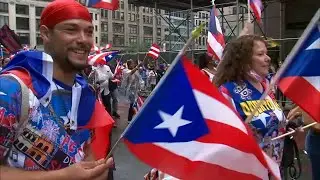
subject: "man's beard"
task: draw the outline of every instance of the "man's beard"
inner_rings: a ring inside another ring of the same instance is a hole
[[[70,71],[78,73],[90,66],[90,65],[86,63],[87,64],[79,63],[75,62],[71,60],[67,57],[66,56],[65,61],[66,62],[63,66],[62,64],[63,67],[62,68],[66,71],[70,72]]]

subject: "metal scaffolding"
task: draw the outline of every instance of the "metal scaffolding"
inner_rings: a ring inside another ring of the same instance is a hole
[[[165,37],[160,40],[160,46],[163,42],[167,42],[167,52],[163,52],[161,53],[169,63],[172,59],[177,46],[185,43],[191,32],[197,24],[195,24],[196,19],[194,15],[200,11],[211,11],[212,6],[209,0],[151,0],[128,0],[133,5],[154,8],[155,13],[154,13],[156,20],[159,16],[168,26],[168,31]],[[262,14],[263,26],[257,22],[251,11],[250,10],[251,22],[254,22],[255,33],[260,34],[268,41],[271,41],[269,37],[274,35],[268,33],[269,16],[274,19],[274,14],[269,13],[270,9],[274,8],[274,2],[280,11],[276,12],[277,20],[272,22],[277,24],[271,24],[270,28],[277,28],[278,33],[272,41],[277,42],[275,47],[270,47],[269,51],[273,59],[277,63],[282,62],[298,38],[298,35],[287,36],[286,31],[286,5],[288,4],[295,3],[293,1],[279,0],[262,0],[263,4]],[[218,17],[227,43],[234,38],[238,36],[248,16],[244,11],[248,11],[247,0],[216,0],[215,5],[219,13]],[[193,59],[197,59],[196,56],[197,52],[205,52],[205,46],[201,49],[193,44],[189,47],[188,56]],[[235,13],[229,14],[225,11],[225,7],[232,7]],[[179,20],[172,15],[182,13],[184,18]],[[183,25],[187,30],[184,32],[180,32],[179,29]],[[158,12],[158,9],[166,10],[165,14]],[[156,42],[157,37],[153,40]],[[269,11],[267,8],[270,6]]]

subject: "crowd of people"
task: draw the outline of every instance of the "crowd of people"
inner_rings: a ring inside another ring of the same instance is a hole
[[[41,16],[39,29],[44,45],[44,52],[37,51],[21,53],[14,58],[21,58],[21,63],[16,60],[6,65],[10,59],[3,59],[0,80],[0,102],[2,117],[0,121],[0,176],[2,180],[17,179],[33,180],[42,179],[78,179],[111,179],[113,174],[108,171],[114,166],[113,158],[105,159],[97,159],[90,144],[96,138],[86,126],[92,118],[107,119],[107,113],[95,112],[91,107],[98,106],[94,103],[100,98],[106,111],[115,118],[120,118],[118,111],[119,90],[123,91],[130,104],[127,120],[131,121],[135,113],[133,107],[137,100],[140,91],[147,90],[152,91],[166,71],[168,64],[162,64],[157,68],[140,63],[134,60],[127,60],[122,71],[116,71],[112,65],[104,64],[87,69],[87,58],[93,43],[93,27],[91,17],[88,9],[75,1],[54,1],[45,8]],[[251,111],[249,103],[257,102],[267,87],[269,82],[267,78],[270,68],[270,61],[265,40],[259,36],[244,33],[243,35],[227,44],[223,54],[223,59],[219,63],[205,53],[199,58],[199,67],[205,76],[217,87],[233,106],[244,121],[249,116]],[[271,139],[287,132],[288,122],[302,115],[305,125],[314,121],[299,107],[294,107],[286,117],[282,109],[278,104],[272,91],[264,100],[268,105],[251,120],[249,124],[260,147],[282,167],[284,139],[273,141]],[[320,180],[320,172],[317,167],[320,161],[320,128],[318,124],[309,129],[306,144],[309,157],[311,161],[313,179]],[[154,170],[147,175],[144,179],[154,179],[160,175],[158,171]],[[111,131],[105,132],[105,136],[111,136]],[[79,72],[83,72],[82,76],[78,76]],[[266,121],[267,116],[270,120]]]

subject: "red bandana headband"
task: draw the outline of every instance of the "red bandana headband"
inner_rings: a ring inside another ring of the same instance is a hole
[[[89,22],[92,22],[91,16],[87,8],[74,0],[56,0],[51,3],[49,3],[47,7],[43,10],[42,15],[41,13],[40,25],[45,25],[49,28],[52,28],[57,24],[63,21],[73,19],[80,19],[85,20]]]

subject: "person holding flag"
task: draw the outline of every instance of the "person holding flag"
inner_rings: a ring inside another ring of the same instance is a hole
[[[270,66],[270,58],[267,54],[267,44],[262,37],[253,35],[244,35],[229,43],[225,49],[223,58],[217,69],[217,72],[214,79],[215,83],[220,89],[223,94],[230,102],[244,120],[251,114],[256,107],[259,101],[263,101],[263,105],[259,109],[257,113],[255,113],[253,119],[249,122],[249,126],[252,128],[256,140],[262,149],[280,165],[282,157],[284,143],[283,142],[283,138],[272,142],[271,139],[285,133],[285,128],[286,124],[285,117],[282,110],[276,101],[273,94],[271,92],[265,99],[260,100],[260,98],[267,87],[268,83],[265,77],[268,75]]]
[[[43,11],[40,20],[40,32],[44,46],[44,52],[36,51],[27,51],[18,53],[1,72],[0,81],[0,109],[2,116],[0,120],[0,180],[16,179],[33,180],[42,179],[53,180],[57,179],[64,180],[106,179],[108,175],[108,169],[114,164],[112,159],[104,159],[108,146],[105,140],[110,132],[103,127],[112,127],[113,121],[109,114],[104,109],[102,105],[97,101],[93,91],[82,77],[76,74],[88,66],[87,61],[88,55],[93,42],[93,29],[92,20],[88,9],[75,1],[65,0],[52,1]],[[103,133],[98,129],[103,128]]]

